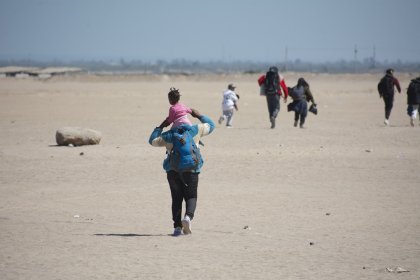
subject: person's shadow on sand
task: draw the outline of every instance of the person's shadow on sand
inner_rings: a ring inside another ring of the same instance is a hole
[[[125,233],[96,233],[98,234],[94,234],[94,236],[100,236],[117,237],[158,237],[173,236],[170,234],[143,234]]]

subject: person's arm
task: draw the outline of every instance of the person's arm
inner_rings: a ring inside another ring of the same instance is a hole
[[[314,100],[313,96],[309,87],[306,87],[305,90],[305,95],[307,96],[307,100],[313,102],[311,103],[316,104]]]
[[[163,140],[161,136],[162,132],[162,128],[160,127],[156,127],[152,132],[149,138],[149,144],[155,147],[158,147],[165,146],[166,142]]]
[[[215,125],[213,121],[208,117],[204,115],[201,115],[197,110],[193,109],[192,110],[192,116],[200,120],[202,124],[197,125],[199,129],[200,138],[202,136],[203,136],[207,135],[213,132]]]
[[[397,88],[398,92],[401,93],[401,89],[399,81],[394,77],[393,80],[394,78],[394,84]]]
[[[284,93],[284,99],[285,103],[287,101],[288,93],[288,89],[286,84],[283,78],[281,81],[280,79],[280,85]]]
[[[162,128],[166,127],[170,125],[170,121],[169,123],[168,118],[166,118],[159,126],[159,128],[164,129]]]
[[[169,113],[167,119],[166,117],[166,121],[168,124],[169,125],[174,122],[175,118],[175,111],[172,105],[169,109]]]
[[[265,81],[265,75],[263,75],[259,77],[258,82],[259,86],[261,86]]]

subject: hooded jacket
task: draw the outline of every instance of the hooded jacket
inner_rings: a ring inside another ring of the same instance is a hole
[[[411,81],[407,90],[407,104],[410,105],[415,105],[420,104],[420,77],[417,78],[412,80]]]

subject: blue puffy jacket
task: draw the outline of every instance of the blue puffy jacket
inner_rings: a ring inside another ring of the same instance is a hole
[[[182,126],[188,126],[188,133],[190,133],[194,140],[194,141],[198,147],[201,137],[205,136],[213,132],[215,126],[213,121],[208,117],[203,115],[198,119],[203,123],[191,126],[185,125]],[[162,133],[162,129],[158,127],[154,129],[149,138],[149,144],[155,147],[166,147],[167,151],[167,155],[169,154],[172,148],[173,138],[173,131],[171,130]],[[168,156],[164,159],[163,163],[163,167],[166,172],[170,171],[171,169]],[[199,173],[203,164],[202,160],[194,172]]]

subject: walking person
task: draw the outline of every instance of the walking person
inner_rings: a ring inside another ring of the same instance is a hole
[[[380,97],[381,98],[383,98],[385,105],[385,118],[384,123],[387,127],[389,124],[389,118],[393,107],[394,97],[394,91],[395,91],[394,87],[396,87],[399,93],[401,93],[401,89],[400,84],[397,78],[394,77],[394,69],[391,69],[391,68],[386,70],[386,74],[385,75],[380,81],[377,86]]]
[[[208,135],[214,130],[215,126],[213,122],[209,117],[202,115],[196,110],[192,109],[191,116],[200,120],[200,124],[193,125],[183,124],[175,128],[162,133],[165,121],[158,127],[154,129],[149,138],[149,144],[155,147],[166,147],[167,155],[163,162],[163,167],[166,172],[172,199],[172,217],[174,229],[173,236],[178,236],[182,234],[191,234],[191,226],[194,216],[197,204],[197,194],[199,175],[204,162],[201,156],[200,150],[198,148],[199,142],[201,137]],[[184,216],[182,219],[182,210],[183,200],[186,208]]]
[[[288,105],[288,111],[294,111],[294,125],[296,128],[299,122],[299,128],[304,128],[305,119],[306,119],[308,111],[308,102],[311,101],[312,105],[316,107],[316,103],[315,102],[312,94],[309,85],[304,78],[299,78],[296,86],[290,89],[289,90],[289,95],[293,98],[293,102]]]
[[[282,95],[282,90],[284,94],[283,98],[285,103],[287,101],[288,93],[288,89],[285,82],[284,78],[278,72],[278,68],[274,66],[271,66],[266,74],[261,76],[258,80],[258,83],[261,88],[261,92],[266,96],[270,122],[271,122],[271,128],[274,129],[277,116],[280,111],[280,98]]]
[[[411,81],[407,90],[407,112],[410,118],[410,125],[414,127],[415,125],[415,119],[416,119],[419,112],[420,96],[420,77],[416,77],[418,78],[411,80]],[[419,116],[419,120],[420,122],[420,118]]]
[[[238,106],[237,104],[240,96],[235,93],[235,88],[236,88],[233,84],[229,84],[227,90],[223,91],[222,110],[222,114],[217,122],[221,125],[224,120],[226,120],[226,126],[228,127],[232,127],[232,121],[234,113],[234,110],[238,111]]]

